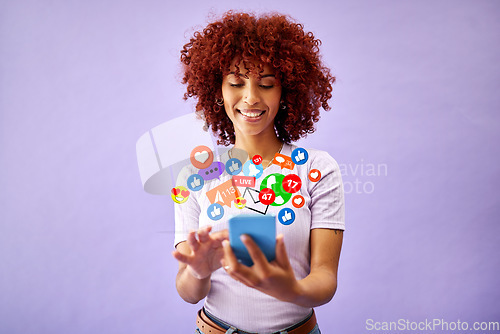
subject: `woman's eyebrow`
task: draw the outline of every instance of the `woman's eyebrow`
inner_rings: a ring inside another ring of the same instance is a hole
[[[275,77],[275,74],[264,74],[266,75],[262,75],[261,78],[271,77]],[[239,73],[239,76],[242,77],[248,78],[248,76],[242,73]],[[228,74],[236,75],[236,73],[235,72],[231,72]]]

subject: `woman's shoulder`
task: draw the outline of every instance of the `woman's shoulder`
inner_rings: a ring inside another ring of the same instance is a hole
[[[328,165],[332,166],[336,169],[339,168],[339,165],[335,158],[328,152],[326,151],[308,147],[302,147],[295,144],[288,144],[288,151],[289,155],[295,163],[306,160],[305,164],[311,165],[315,164]]]

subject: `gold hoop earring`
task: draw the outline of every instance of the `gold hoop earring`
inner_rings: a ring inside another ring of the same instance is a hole
[[[221,99],[216,99],[215,102],[217,105],[221,107],[224,106],[224,102],[223,98],[219,98]]]

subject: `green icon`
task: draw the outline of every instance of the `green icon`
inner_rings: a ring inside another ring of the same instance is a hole
[[[260,186],[260,190],[267,188],[271,188],[275,193],[276,197],[273,203],[269,205],[276,206],[280,206],[288,202],[292,196],[292,194],[287,192],[283,189],[282,183],[285,176],[279,173],[275,173],[269,175],[265,177]]]

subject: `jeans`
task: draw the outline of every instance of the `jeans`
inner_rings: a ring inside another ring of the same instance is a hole
[[[317,323],[311,332],[308,333],[311,334],[321,334],[321,332],[318,325]],[[206,334],[204,333],[198,328],[196,328],[195,334]],[[228,331],[230,331],[229,329]]]

